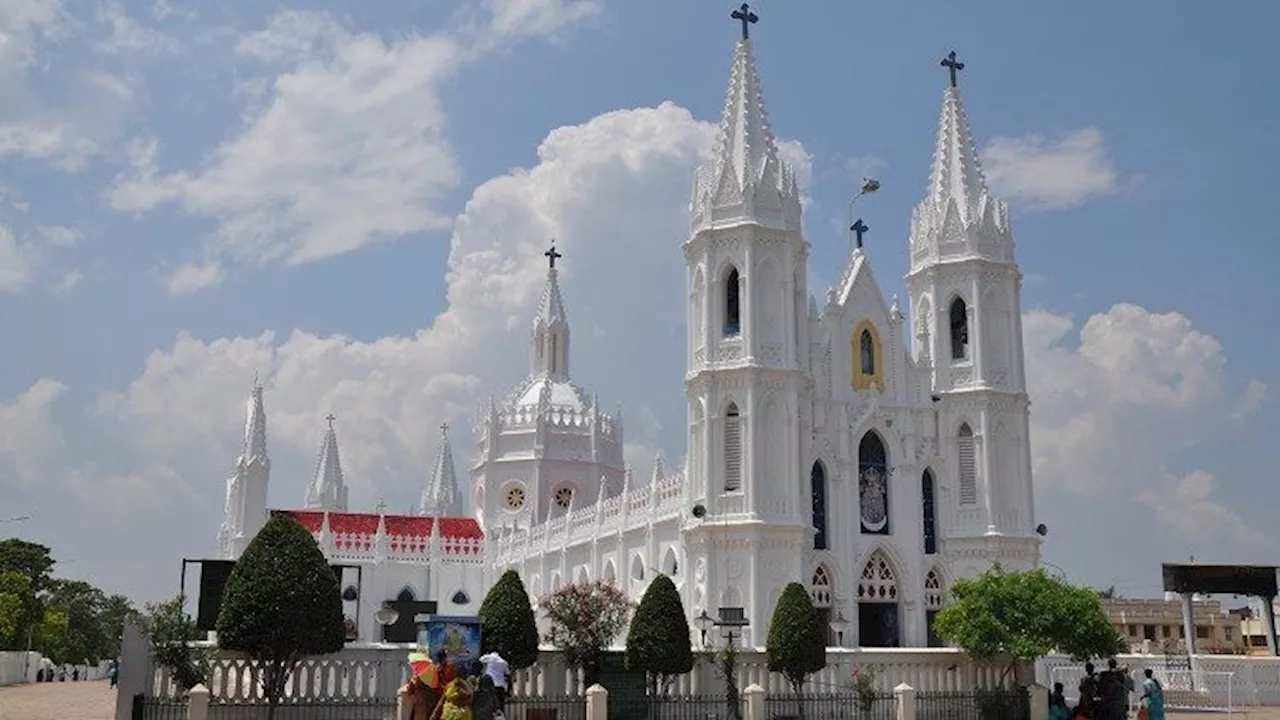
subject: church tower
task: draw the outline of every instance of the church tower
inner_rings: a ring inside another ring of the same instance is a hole
[[[456,478],[454,460],[448,434],[449,425],[445,424],[441,426],[440,444],[427,486],[422,497],[422,511],[424,515],[444,517],[463,517],[462,497]]]
[[[311,510],[323,510],[331,512],[346,512],[348,508],[348,489],[345,484],[345,478],[341,465],[336,432],[334,428],[335,415],[329,414],[325,418],[328,424],[318,456],[316,468],[311,482],[308,487],[304,508]]]
[[[906,278],[911,301],[917,363],[931,372],[933,392],[939,399],[939,452],[950,469],[951,507],[945,542],[948,554],[999,561],[1012,569],[1032,566],[1038,553],[1039,539],[1035,533],[1029,438],[1029,405],[1025,380],[1020,300],[1021,278],[1007,204],[989,193],[955,79],[964,66],[952,53],[941,64],[949,70],[951,84],[945,89],[927,197],[913,211],[910,239],[910,270]]]
[[[720,607],[744,607],[751,637],[762,643],[775,595],[786,581],[801,579],[801,561],[812,535],[802,501],[801,462],[805,450],[798,420],[810,390],[801,352],[807,343],[806,242],[801,231],[801,203],[796,175],[779,155],[767,114],[748,29],[758,18],[745,5],[732,16],[742,24],[742,36],[736,46],[726,100],[711,159],[696,173],[691,202],[691,238],[683,245],[689,294],[686,390],[690,431],[687,474],[692,502],[706,511],[685,528],[696,584],[685,587],[685,603],[694,615],[704,609],[714,617]]]
[[[267,514],[267,495],[270,477],[270,461],[267,449],[267,429],[262,386],[256,376],[247,405],[247,417],[243,450],[227,483],[224,517],[218,540],[220,558],[236,560],[265,523]]]

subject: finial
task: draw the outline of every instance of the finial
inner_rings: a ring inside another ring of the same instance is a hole
[[[857,249],[863,249],[863,236],[870,228],[865,224],[861,218],[858,218],[854,224],[849,228],[855,235],[855,244]]]
[[[377,504],[375,507],[379,515],[384,515],[387,507],[383,497],[381,495]]]
[[[549,250],[543,253],[545,257],[547,257],[549,261],[549,268],[553,270],[555,269],[556,260],[564,256],[556,250],[554,238],[552,240],[551,246]]]
[[[731,12],[731,18],[740,21],[742,26],[742,40],[749,40],[749,25],[754,24],[758,22],[758,16],[750,10],[748,3],[743,3],[738,10]]]
[[[330,413],[323,417],[328,423],[329,429],[333,429],[333,424],[336,419],[335,415]]]
[[[253,388],[256,390],[262,387],[260,380],[259,370],[255,369],[253,379]]]
[[[447,422],[443,422],[440,427],[442,434],[442,436],[447,435],[449,429],[449,425]]]
[[[954,88],[957,87],[957,72],[965,68],[965,63],[957,61],[957,53],[953,50],[941,61],[940,65],[949,69],[950,87]]]

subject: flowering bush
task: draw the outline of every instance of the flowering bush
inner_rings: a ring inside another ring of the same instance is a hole
[[[870,710],[878,694],[876,683],[877,674],[873,666],[855,666],[851,675],[851,686],[857,696],[860,708],[864,711]]]
[[[567,663],[572,667],[585,669],[587,687],[593,684],[601,654],[612,642],[627,623],[634,604],[622,591],[610,584],[598,581],[565,586],[539,602],[551,624],[545,640],[565,652]]]

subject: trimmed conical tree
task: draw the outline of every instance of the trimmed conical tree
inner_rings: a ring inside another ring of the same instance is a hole
[[[343,649],[345,637],[341,595],[338,579],[310,533],[294,519],[285,515],[274,515],[261,529],[237,562],[226,583],[216,626],[219,648],[242,652],[261,666],[264,693],[269,705],[267,718],[271,720],[289,677],[300,661],[309,656],[333,653]]]
[[[649,585],[632,619],[626,641],[626,658],[628,669],[645,671],[648,679],[651,693],[655,695],[664,690],[673,676],[691,672],[694,663],[689,627],[682,602],[675,585],[669,577],[660,574]]]
[[[487,593],[479,610],[479,616],[482,621],[482,649],[484,653],[497,652],[505,659],[513,670],[529,667],[536,663],[538,657],[539,635],[534,612],[525,587],[518,573],[514,570],[507,570]]]
[[[820,616],[814,607],[808,593],[800,583],[792,582],[786,586],[775,608],[770,624],[766,645],[768,670],[784,675],[792,687],[793,692],[800,694],[807,676],[824,668],[826,663],[826,635]]]

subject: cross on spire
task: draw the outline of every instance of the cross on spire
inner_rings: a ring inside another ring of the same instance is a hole
[[[442,432],[442,435],[447,434],[448,430],[449,430],[449,426],[447,422],[441,424],[440,428]]]
[[[336,419],[335,415],[329,412],[324,418],[328,423],[329,428],[331,429],[333,428],[333,424]]]
[[[563,255],[557,251],[553,240],[549,250],[543,253],[545,257],[547,257],[549,261],[549,265],[550,269],[555,269],[556,260],[563,257]]]
[[[740,21],[742,26],[742,40],[749,40],[749,25],[757,23],[759,18],[755,13],[750,10],[748,3],[743,3],[738,10],[734,10],[731,14],[731,18]]]
[[[863,234],[871,229],[865,224],[861,218],[858,218],[854,224],[850,227],[850,231],[855,232],[855,238],[856,248],[861,249],[863,246]]]
[[[965,68],[965,63],[957,61],[957,53],[953,50],[941,61],[940,65],[949,69],[950,83],[950,87],[957,88],[957,72]]]

